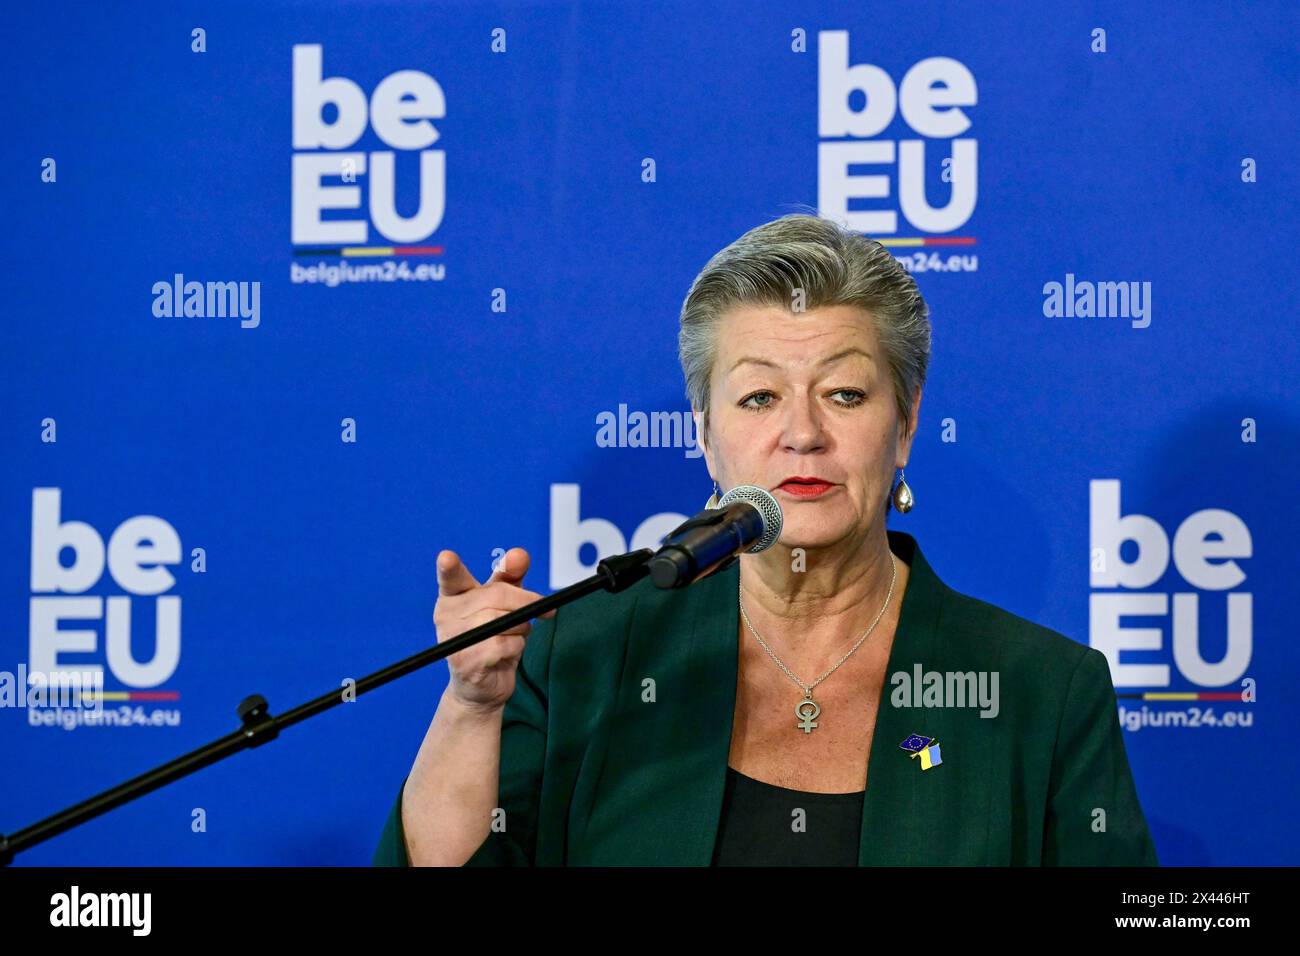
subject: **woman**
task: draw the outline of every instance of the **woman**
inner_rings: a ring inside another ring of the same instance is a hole
[[[451,681],[385,828],[374,862],[393,865],[1156,864],[1155,853],[1129,770],[1107,662],[1100,652],[943,585],[910,535],[885,529],[888,510],[909,511],[914,498],[903,476],[915,433],[930,349],[928,310],[912,278],[880,244],[801,213],[753,229],[713,258],[694,282],[681,310],[680,355],[700,440],[715,489],[749,483],[771,490],[783,508],[781,540],[680,591],[660,591],[647,579],[620,595],[598,594],[449,657]],[[439,554],[438,634],[443,640],[539,597],[521,586],[529,556],[516,548],[481,588],[451,551]]]

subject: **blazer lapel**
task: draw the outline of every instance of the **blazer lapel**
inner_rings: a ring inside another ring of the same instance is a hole
[[[680,591],[648,591],[637,601],[610,719],[600,723],[600,738],[592,741],[574,797],[570,856],[571,864],[613,866],[628,865],[709,866],[719,825],[735,706],[738,562]],[[689,633],[682,634],[682,621],[691,621]]]
[[[934,826],[941,804],[939,792],[951,767],[947,757],[939,766],[923,771],[918,757],[914,758],[899,745],[913,733],[937,739],[941,748],[948,743],[947,728],[939,725],[939,711],[918,713],[892,706],[891,675],[903,671],[912,674],[914,662],[933,660],[941,601],[940,585],[910,535],[889,531],[891,550],[911,567],[882,688],[868,762],[867,786],[864,800],[859,855],[859,866],[921,863],[929,841],[927,831]]]
[[[928,671],[966,670],[968,662],[955,658],[939,630],[952,606],[949,588],[936,576],[911,535],[889,531],[891,549],[910,564],[911,571],[885,677],[869,761],[859,854],[859,865],[981,865],[988,860],[990,782],[988,770],[993,761],[993,721],[982,720],[974,710],[939,706],[916,709],[918,676]],[[941,763],[927,770],[899,745],[913,733],[933,738],[940,744]],[[908,681],[900,688],[901,706],[896,706],[891,675],[908,674]]]

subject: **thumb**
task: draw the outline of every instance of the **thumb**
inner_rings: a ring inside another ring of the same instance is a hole
[[[478,586],[478,583],[454,551],[445,549],[439,553],[435,562],[439,596],[449,596],[459,594]]]

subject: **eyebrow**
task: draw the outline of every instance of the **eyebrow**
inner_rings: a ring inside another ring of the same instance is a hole
[[[857,347],[849,347],[826,358],[817,363],[817,367],[823,367],[834,363],[850,355],[856,354],[866,357],[869,361],[874,361],[873,355]],[[729,371],[733,371],[740,366],[747,363],[773,368],[780,368],[780,366],[770,360],[753,357],[742,357],[734,364]]]

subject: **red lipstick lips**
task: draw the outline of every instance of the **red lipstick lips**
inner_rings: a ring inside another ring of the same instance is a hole
[[[792,497],[800,499],[807,499],[816,498],[830,491],[836,485],[824,479],[814,476],[791,476],[784,480],[776,489]]]

